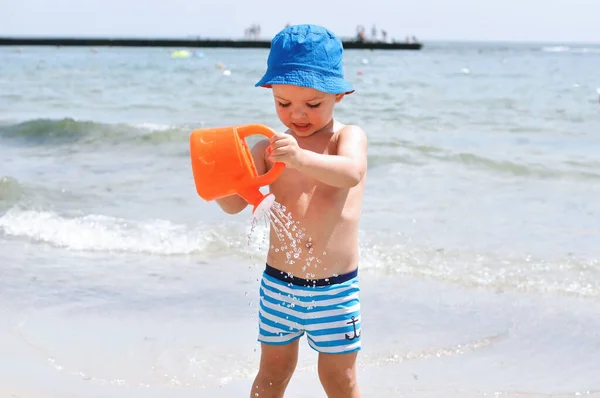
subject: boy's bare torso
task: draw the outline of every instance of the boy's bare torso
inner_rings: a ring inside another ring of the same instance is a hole
[[[295,232],[288,229],[296,241],[294,249],[292,241],[287,235],[280,224],[271,222],[270,245],[266,263],[278,269],[304,279],[321,279],[350,272],[358,267],[358,229],[366,174],[359,184],[351,188],[339,188],[324,184],[291,168],[286,168],[278,179],[270,185],[270,190],[275,196],[277,202],[286,208],[285,214],[290,214],[298,228]],[[331,131],[322,131],[307,137],[295,137],[300,147],[317,153],[332,155],[337,155],[337,139],[339,131],[346,126],[336,122]],[[301,240],[296,238],[299,229],[304,236]],[[271,169],[272,163],[266,159],[267,168]]]

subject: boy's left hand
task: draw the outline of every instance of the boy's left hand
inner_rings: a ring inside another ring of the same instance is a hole
[[[300,165],[304,151],[298,144],[296,139],[290,134],[275,133],[275,135],[270,140],[270,148],[269,146],[270,153],[269,160],[273,162],[283,162],[289,167],[296,168]]]

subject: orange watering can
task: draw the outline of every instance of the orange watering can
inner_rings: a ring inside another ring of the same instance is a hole
[[[273,203],[275,198],[273,194],[263,195],[258,188],[269,184],[277,179],[285,167],[284,163],[276,162],[268,172],[259,176],[245,138],[252,135],[261,134],[270,138],[274,135],[274,131],[268,127],[260,124],[248,124],[246,125],[197,129],[190,134],[190,149],[192,168],[196,189],[199,196],[208,201],[235,194],[239,195],[254,207],[253,212],[255,216],[258,208],[260,214],[267,211]]]

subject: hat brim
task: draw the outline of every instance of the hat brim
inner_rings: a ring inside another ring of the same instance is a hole
[[[262,87],[271,88],[273,84],[292,85],[302,87],[312,88],[325,93],[334,94],[350,94],[355,91],[352,85],[344,79],[337,76],[326,75],[317,71],[311,71],[296,69],[286,71],[276,72],[268,70],[260,81],[255,84],[256,87]]]

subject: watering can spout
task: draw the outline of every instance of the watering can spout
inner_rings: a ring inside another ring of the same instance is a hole
[[[265,195],[256,187],[251,187],[249,188],[236,190],[236,193],[245,200],[249,204],[253,206],[253,213],[256,209],[266,197],[270,195],[273,196],[273,195],[269,193]]]
[[[249,204],[253,206],[252,214],[254,219],[259,219],[266,215],[273,205],[275,201],[275,197],[272,193],[268,193],[264,195],[257,189],[255,190],[249,190],[242,192],[238,192],[238,195],[245,199]]]

